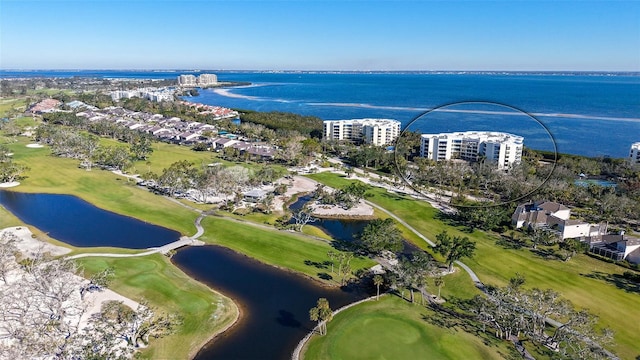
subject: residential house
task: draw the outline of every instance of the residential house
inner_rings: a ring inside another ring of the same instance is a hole
[[[529,229],[538,228],[547,228],[556,231],[563,240],[571,238],[583,239],[600,235],[606,233],[606,224],[592,224],[574,219],[570,219],[570,209],[563,205],[555,202],[545,201],[543,202],[531,202],[519,205],[512,216],[512,224],[517,228],[525,228]]]
[[[634,237],[628,236],[621,232],[621,234],[610,234],[604,235],[590,239],[590,252],[619,261],[626,260],[632,263],[639,264],[640,262],[640,239]]]

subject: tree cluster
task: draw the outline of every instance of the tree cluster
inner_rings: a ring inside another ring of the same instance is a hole
[[[333,312],[330,307],[328,300],[325,298],[319,298],[316,306],[310,309],[309,313],[311,321],[317,321],[320,335],[326,335],[326,326],[327,322],[331,320],[333,316]]]
[[[169,167],[164,169],[159,175],[151,173],[143,174],[147,180],[153,180],[155,183],[151,186],[158,190],[171,196],[175,196],[186,192],[191,189],[195,190],[198,200],[204,203],[208,202],[208,198],[212,196],[218,196],[223,198],[227,204],[230,196],[242,197],[239,191],[251,181],[254,183],[258,181],[248,169],[241,166],[232,166],[228,167],[218,166],[204,166],[199,168],[185,160],[172,163]]]
[[[464,257],[471,257],[474,255],[476,244],[468,239],[467,237],[451,236],[445,231],[443,231],[436,236],[436,245],[433,249],[444,257],[450,272],[453,270],[453,263],[458,260]]]
[[[119,303],[119,314],[107,309],[112,304],[106,303],[100,313],[92,314],[87,321],[89,303],[83,299],[87,292],[102,290],[110,278],[110,270],[97,273],[88,280],[80,276],[81,270],[73,261],[48,259],[41,251],[23,259],[15,245],[16,239],[6,231],[0,240],[0,337],[0,358],[6,359],[39,358],[71,359],[88,358],[129,358],[141,344],[147,343],[150,337],[159,337],[172,332],[180,321],[176,316],[155,313],[147,304],[133,310]]]
[[[391,278],[389,280],[394,287],[401,289],[401,295],[404,299],[404,290],[407,289],[410,291],[410,302],[415,303],[414,290],[420,291],[421,297],[421,304],[424,304],[427,282],[427,278],[431,276],[434,265],[432,258],[426,253],[421,251],[417,251],[407,256],[402,256],[399,262],[393,269],[392,273],[388,275]]]
[[[326,189],[324,185],[319,184],[316,188],[313,194],[313,198],[320,204],[329,205],[337,205],[342,207],[345,209],[350,209],[359,203],[365,196],[368,187],[360,182],[353,182],[339,189],[331,192]]]
[[[15,163],[11,157],[9,148],[3,145],[0,145],[0,183],[7,183],[16,181],[22,179],[27,171],[29,171],[29,167],[18,163]]]
[[[321,138],[323,129],[322,119],[312,116],[305,116],[292,113],[280,112],[261,112],[243,111],[240,116],[241,121],[246,122],[263,125],[280,133],[284,134],[296,132],[307,137]]]
[[[367,224],[361,233],[357,235],[356,244],[363,252],[368,254],[377,255],[385,251],[398,252],[403,249],[403,239],[401,233],[396,224],[395,220],[389,218],[384,219],[374,219]]]
[[[35,136],[38,141],[51,146],[52,154],[56,156],[78,159],[80,160],[80,165],[90,171],[94,165],[98,165],[104,168],[111,168],[119,170],[125,170],[135,160],[145,159],[152,150],[151,143],[147,138],[141,137],[133,139],[131,144],[127,147],[121,146],[108,146],[100,145],[98,137],[69,128],[53,125],[44,124],[38,127]]]
[[[604,347],[612,341],[612,332],[608,329],[597,329],[597,318],[584,310],[575,310],[567,300],[562,299],[558,293],[549,289],[525,289],[521,286],[525,283],[524,277],[518,276],[511,279],[510,284],[505,287],[488,288],[486,296],[476,296],[473,300],[472,311],[485,329],[487,325],[495,330],[495,336],[504,339],[509,339],[513,336],[519,337],[522,335],[533,341],[544,345],[559,352],[563,356],[571,358],[588,359],[601,359],[611,357]],[[552,322],[554,318],[565,323],[558,323],[552,331],[548,331],[547,323]]]

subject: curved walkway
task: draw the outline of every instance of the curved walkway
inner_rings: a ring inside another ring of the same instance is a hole
[[[410,225],[400,218],[391,212],[376,204],[369,201],[365,200],[366,203],[372,206],[388,215],[397,221],[415,234],[431,246],[434,247],[436,246],[434,242],[427,238]],[[480,280],[473,270],[471,269],[465,264],[460,261],[455,261],[455,264],[459,265],[461,268],[467,272],[476,286],[481,289],[484,289],[484,284]]]

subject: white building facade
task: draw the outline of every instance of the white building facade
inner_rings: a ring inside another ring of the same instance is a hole
[[[436,161],[459,159],[470,161],[476,161],[482,158],[497,164],[498,169],[507,169],[512,166],[521,162],[524,138],[520,136],[502,132],[474,131],[468,131],[464,132],[460,132],[433,134],[421,134],[421,156]]]
[[[640,166],[640,142],[636,142],[631,145],[629,156],[629,161],[631,165]]]
[[[199,86],[208,86],[215,85],[218,83],[216,74],[202,74],[198,76],[197,82]]]
[[[178,78],[178,83],[180,86],[193,87],[197,86],[197,78],[193,75],[188,74],[186,75],[179,75]]]
[[[354,141],[361,140],[368,144],[372,144],[378,146],[388,145],[393,143],[400,133],[401,124],[398,120],[384,119],[352,119],[350,120],[332,120],[324,121],[323,137],[327,140],[349,140]]]

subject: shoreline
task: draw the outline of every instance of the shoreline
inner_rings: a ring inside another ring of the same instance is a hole
[[[174,261],[169,257],[168,261],[171,265],[191,280],[205,287],[214,294],[218,296],[222,299],[226,299],[235,311],[235,315],[230,322],[209,336],[188,353],[187,356],[190,359],[194,359],[197,354],[205,348],[212,341],[228,331],[245,318],[245,314],[246,310],[243,310],[243,305],[232,297],[214,288],[199,280],[173,262]]]

